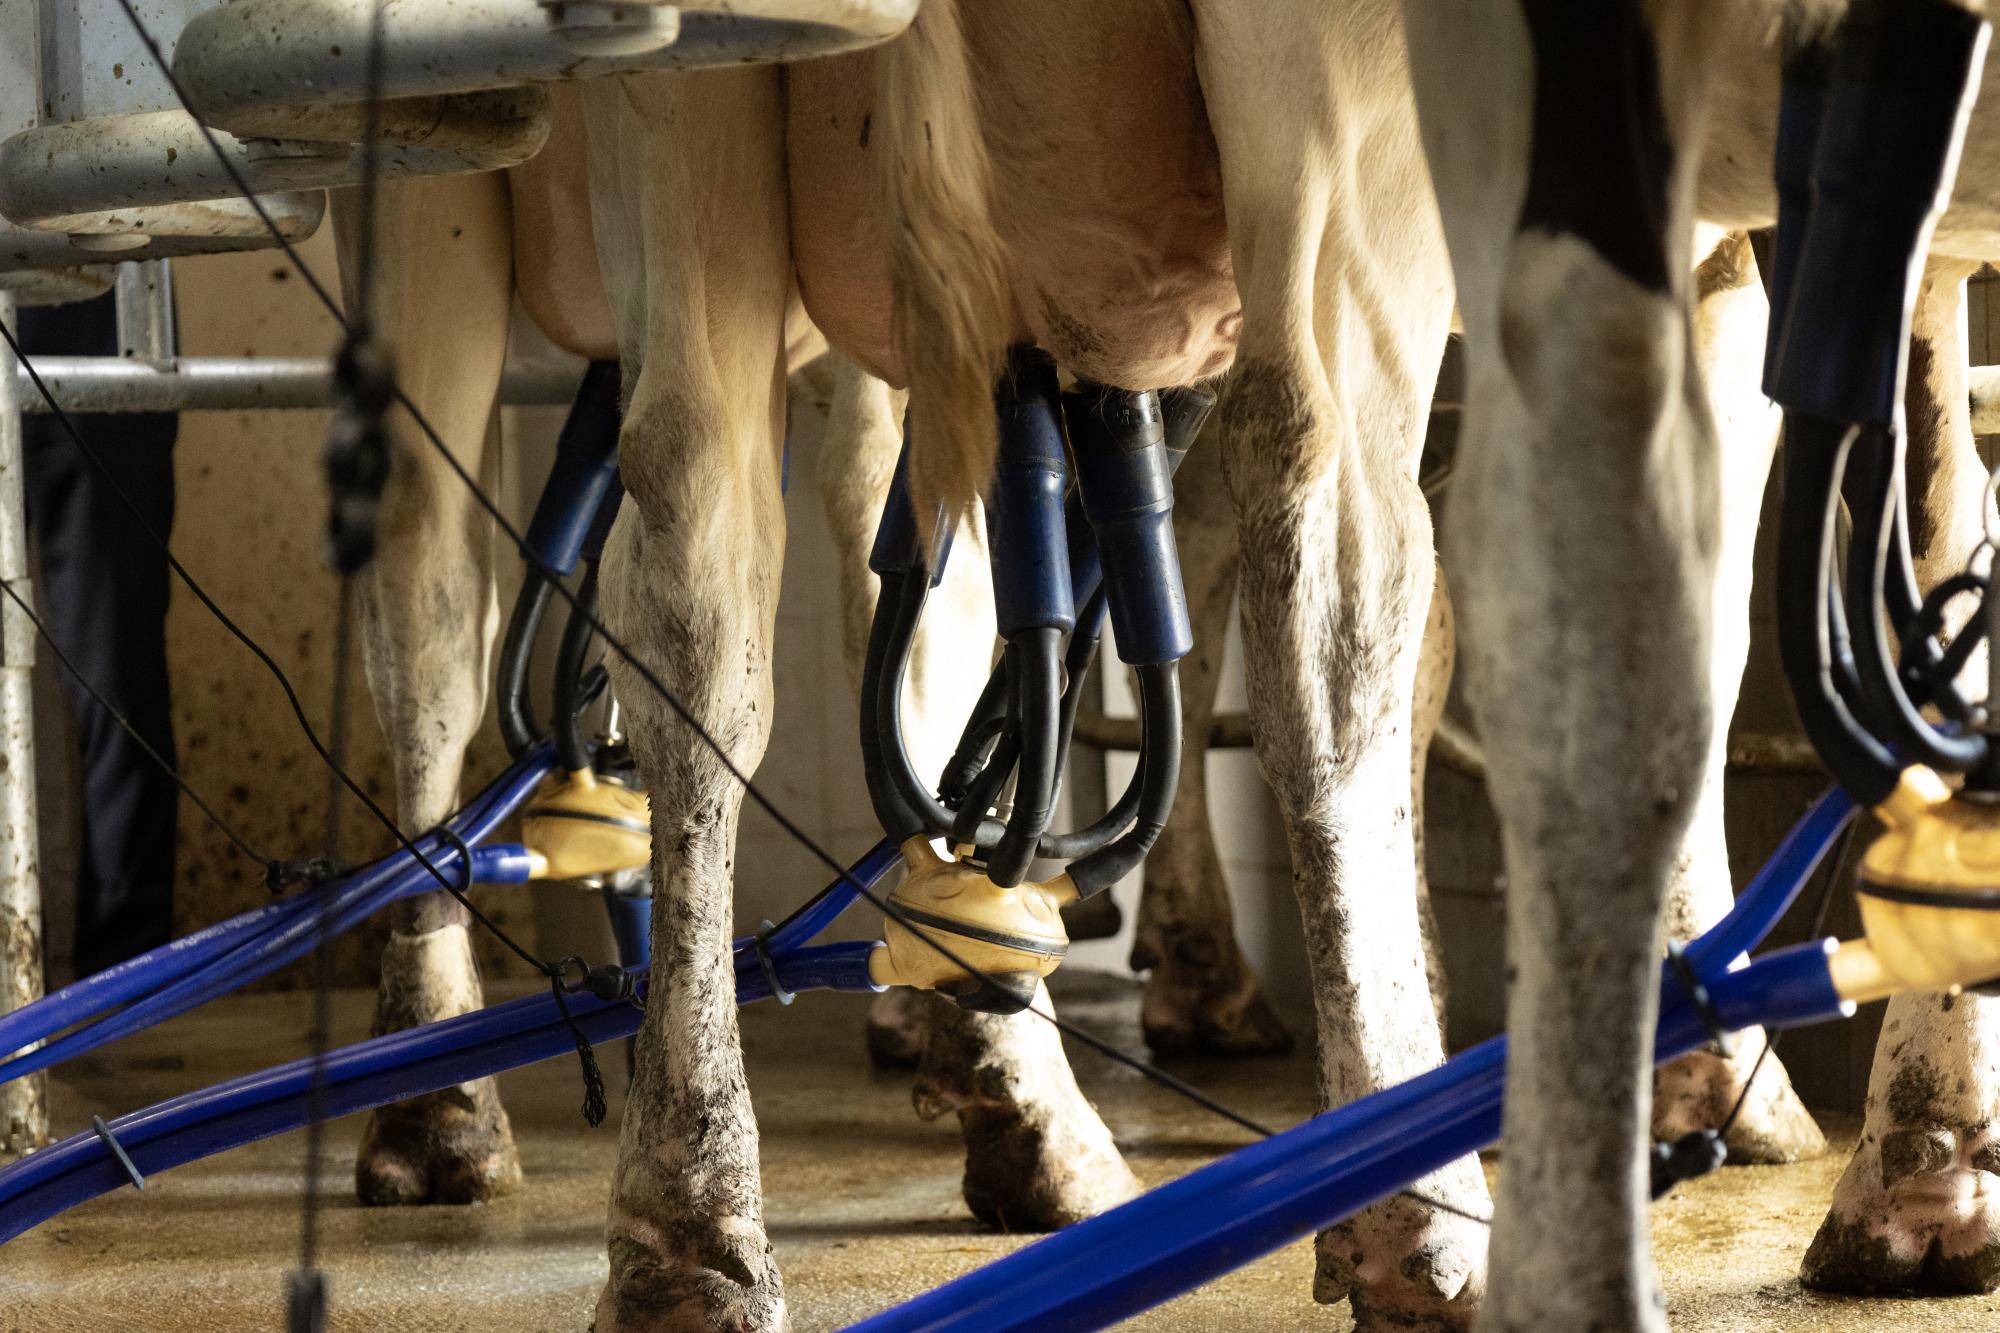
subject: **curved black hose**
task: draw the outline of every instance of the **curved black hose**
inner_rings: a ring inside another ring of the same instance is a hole
[[[1927,595],[1916,616],[1904,632],[1901,650],[1905,678],[1922,685],[1920,700],[1932,703],[1961,724],[1971,725],[1971,709],[1955,684],[1989,631],[1985,614],[1973,614],[1940,653],[1936,645],[1946,637],[1945,610],[1954,599],[1971,593],[1983,599],[1989,589],[1987,580],[1966,571],[1942,580]]]
[[[1004,727],[990,760],[968,784],[956,812],[951,832],[953,847],[970,846],[983,853],[997,841],[997,832],[984,848],[979,845],[981,827],[998,830],[1002,827],[986,818],[987,812],[994,807],[1019,758],[1020,744],[1018,732],[1009,721]]]
[[[888,835],[899,843],[928,830],[926,822],[904,798],[889,772],[878,699],[896,631],[894,608],[902,603],[904,587],[911,576],[885,573],[881,578],[878,602],[866,649],[859,702],[860,730],[864,777],[876,818]],[[900,699],[900,681],[888,694],[892,715]]]
[[[1917,616],[1919,604],[1908,565],[1891,572],[1902,500],[1902,471],[1898,440],[1879,431],[1865,429],[1857,434],[1861,449],[1849,444],[1848,468],[1858,471],[1859,501],[1850,505],[1854,525],[1848,559],[1846,603],[1866,609],[1847,624],[1870,729],[1906,759],[1949,771],[1964,772],[1981,765],[1989,747],[1984,734],[1946,735],[1924,718],[1903,687],[1890,639],[1884,635],[1879,607],[1888,609],[1898,642]]]
[[[1117,800],[1093,823],[1068,833],[1045,833],[1038,850],[1039,856],[1070,861],[1098,852],[1128,828],[1138,810],[1147,769],[1151,761],[1142,726],[1142,745],[1133,774]],[[1064,663],[1069,676],[1062,703],[1059,765],[1066,763],[1084,678],[1097,651],[1106,600],[1101,587],[1082,610]]]
[[[916,632],[929,591],[929,573],[921,568],[909,574],[883,574],[863,682],[864,763],[870,776],[871,798],[877,798],[878,818],[884,814],[883,801],[899,821],[893,825],[884,819],[884,829],[901,839],[922,832],[940,836],[951,830],[956,818],[922,784],[909,757],[902,730],[901,697]],[[1003,827],[996,821],[982,820],[979,830],[980,846],[998,842]]]
[[[1006,654],[1011,660],[1010,675],[1015,683],[1014,725],[1020,751],[1012,808],[1004,831],[987,856],[987,878],[1000,887],[1014,887],[1026,878],[1052,813],[1059,747],[1059,717],[1061,697],[1060,630],[1038,626],[1018,632],[1007,645]]]
[[[1132,827],[1105,847],[1073,863],[1069,872],[1080,897],[1089,897],[1110,887],[1139,866],[1157,839],[1171,811],[1177,789],[1182,749],[1180,693],[1176,661],[1136,666],[1145,760],[1137,811]]]
[[[1776,601],[1781,662],[1792,690],[1803,729],[1834,776],[1860,804],[1876,805],[1894,789],[1902,768],[1894,755],[1854,717],[1836,674],[1844,628],[1829,570],[1840,478],[1851,442],[1851,428],[1826,419],[1788,412],[1784,452],[1784,489],[1777,562]]]
[[[598,561],[588,561],[577,594],[576,605],[567,621],[559,645],[556,670],[553,728],[558,755],[565,772],[578,773],[591,767],[592,755],[583,735],[579,716],[586,706],[582,696],[586,669],[585,659],[594,634],[591,624],[598,602]]]
[[[964,803],[971,785],[976,780],[1006,725],[1009,690],[1003,661],[992,669],[988,681],[974,705],[960,739],[939,781],[939,793],[946,803],[956,807]]]
[[[528,698],[529,668],[534,646],[553,589],[539,571],[530,566],[516,599],[503,640],[498,662],[496,687],[498,719],[502,737],[511,758],[518,760],[534,745],[541,733]]]

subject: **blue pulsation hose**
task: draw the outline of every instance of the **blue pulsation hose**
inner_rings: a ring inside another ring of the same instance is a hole
[[[316,925],[318,895],[307,893],[290,896],[161,947],[42,998],[0,1019],[0,1052],[14,1051],[136,1001],[135,1008],[149,1003],[174,983],[213,965],[236,980],[224,990],[248,983],[290,960],[284,957],[266,966],[250,961],[291,927]],[[418,879],[409,875],[358,875],[338,889],[329,914],[330,921],[341,917],[351,903],[367,902],[359,917],[350,912],[334,930],[339,933],[384,904],[435,887],[428,874],[417,867]],[[531,867],[524,848],[511,844],[475,848],[474,884],[512,884],[526,881]],[[455,852],[434,848],[426,851],[435,865],[440,855],[455,861]],[[0,1061],[0,1083],[17,1075],[4,1061]],[[85,985],[109,978],[107,984]]]
[[[0,1018],[0,1052],[15,1051],[149,994],[154,994],[301,920],[316,920],[318,893],[301,892],[178,940],[75,983]],[[471,801],[448,825],[469,843],[484,839],[530,795],[554,764],[552,747],[540,746],[521,758]],[[339,905],[355,893],[372,891],[414,869],[425,877],[411,892],[430,884],[429,875],[401,848],[329,887]],[[414,843],[442,871],[441,857],[456,858],[447,840],[429,835]],[[496,870],[496,882],[517,882],[523,876],[511,865]],[[0,1064],[0,1082],[30,1071]],[[239,985],[264,972],[237,972],[227,969]]]
[[[75,982],[0,1017],[0,1052],[11,1052],[123,1004],[178,977],[246,941],[260,936],[297,907],[289,897],[205,928]]]
[[[876,844],[850,867],[844,876],[829,885],[772,932],[767,948],[773,952],[788,952],[818,936],[860,896],[855,884],[871,889],[892,869],[901,863],[901,850],[892,840],[885,838]],[[755,936],[743,936],[732,942],[738,952],[753,946]]]
[[[1739,896],[1723,919],[1687,947],[1687,957],[1701,976],[1719,970],[1761,943],[1794,901],[1855,811],[1854,800],[1837,784],[1822,794],[1793,827]]]
[[[318,945],[320,913],[310,904],[291,914],[280,927],[221,956],[116,1013],[0,1063],[0,1084],[54,1065],[191,1010],[308,955]],[[329,935],[342,935],[393,901],[435,889],[435,880],[424,867],[412,864],[388,882],[370,890],[357,886],[342,893],[328,908],[327,925]],[[528,880],[532,866],[525,850],[514,844],[473,849],[473,883],[519,883]],[[442,873],[454,874],[460,857],[454,848],[425,853]]]
[[[367,1041],[331,1053],[326,1059],[322,1111],[329,1119],[574,1051],[574,1040],[551,995],[543,993]],[[110,1121],[107,1127],[141,1172],[146,1175],[306,1124],[313,1060],[305,1058],[204,1089]],[[0,1170],[0,1244],[71,1206],[129,1182],[95,1130],[82,1132]],[[863,941],[804,948],[772,958],[777,980],[787,990],[879,991],[868,975],[868,957],[878,943]],[[636,1032],[642,1013],[636,1006],[582,992],[565,997],[577,1026],[594,1043]],[[773,993],[761,967],[753,966],[737,975],[738,1002],[750,1003]],[[638,994],[645,995],[644,973],[639,972]]]
[[[1343,1219],[1500,1137],[1506,1042],[1502,1036],[1477,1045],[1429,1072],[1237,1151],[1117,1208],[1059,1231],[1006,1257],[853,1326],[851,1333],[974,1333],[1103,1327],[1178,1295],[1267,1253]],[[1716,1014],[1725,1027],[1784,1026],[1832,1017],[1846,1011],[1828,976],[1824,941],[1783,950],[1707,982]],[[1701,1018],[1684,1002],[1662,1016],[1654,1057],[1664,1061],[1710,1039]]]

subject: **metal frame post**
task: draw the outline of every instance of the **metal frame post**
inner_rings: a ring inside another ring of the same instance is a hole
[[[177,354],[171,265],[166,259],[151,259],[119,264],[114,284],[118,356],[133,358],[160,370],[169,367]]]
[[[35,632],[28,619],[10,598],[0,608],[0,901],[0,1012],[9,1012],[39,998],[44,992],[32,690]],[[27,562],[23,466],[23,420],[15,360],[9,348],[0,343],[0,578],[21,598],[33,602]],[[0,1085],[0,1160],[36,1150],[50,1141],[46,1075],[39,1073]],[[15,328],[16,302],[13,293],[0,291],[0,321]]]

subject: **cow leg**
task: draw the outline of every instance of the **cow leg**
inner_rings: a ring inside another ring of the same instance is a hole
[[[2000,1000],[1968,993],[1905,995],[1890,1000],[1872,1066],[1861,1141],[1835,1191],[1831,1208],[1806,1255],[1801,1274],[1807,1286],[1834,1291],[1988,1292],[2000,1287]],[[1911,535],[1923,587],[1962,570],[1981,533],[1986,471],[1973,447],[1964,376],[1966,353],[1958,329],[1959,286],[1968,269],[1934,261],[1925,278],[1916,311],[1907,390]],[[1984,663],[1976,663],[1967,674],[1983,681]]]
[[[1670,939],[1686,942],[1721,920],[1734,901],[1724,824],[1724,790],[1729,715],[1737,693],[1749,643],[1748,609],[1756,532],[1781,415],[1762,393],[1760,377],[1768,309],[1747,237],[1732,233],[1696,268],[1694,327],[1698,359],[1721,443],[1722,524],[1714,587],[1710,677],[1715,713],[1706,766],[1689,832],[1669,877],[1666,929]],[[1652,1134],[1665,1142],[1696,1130],[1721,1127],[1741,1099],[1742,1107],[1726,1134],[1730,1161],[1749,1163],[1791,1162],[1823,1154],[1827,1142],[1776,1057],[1760,1058],[1768,1040],[1761,1027],[1739,1033],[1729,1056],[1711,1047],[1688,1053],[1655,1070]],[[1743,1095],[1753,1068],[1757,1082]]]
[[[1445,1030],[1448,1012],[1449,984],[1428,876],[1425,841],[1426,836],[1425,791],[1430,744],[1443,717],[1449,696],[1456,651],[1456,622],[1440,563],[1434,562],[1433,582],[1413,691],[1411,747],[1411,820],[1418,909],[1427,978],[1441,1032]]]
[[[1400,92],[1401,45],[1391,23],[1370,28],[1303,1],[1276,17],[1269,6],[1197,5],[1202,80],[1221,153],[1233,256],[1245,308],[1237,366],[1220,408],[1224,474],[1239,520],[1246,675],[1259,761],[1283,813],[1318,1008],[1319,1091],[1324,1106],[1337,1106],[1435,1067],[1444,1048],[1429,988],[1415,882],[1410,753],[1413,694],[1434,569],[1429,519],[1414,473],[1451,308],[1450,278],[1406,92]],[[1478,1304],[1485,1235],[1478,1224],[1406,1194],[1321,1234],[1315,1295],[1328,1302],[1350,1295],[1359,1326],[1461,1327]],[[1470,1156],[1422,1180],[1418,1190],[1458,1211],[1485,1212],[1485,1183]]]
[[[1145,1040],[1154,1053],[1281,1054],[1291,1049],[1292,1038],[1266,998],[1235,937],[1227,882],[1216,850],[1206,792],[1206,736],[1212,718],[1236,584],[1238,560],[1234,519],[1221,483],[1220,445],[1211,427],[1192,450],[1176,480],[1175,530],[1195,633],[1195,649],[1180,665],[1185,742],[1179,788],[1173,811],[1147,859],[1130,964],[1147,974],[1141,1014]]]
[[[879,1065],[920,1065],[912,1099],[925,1120],[957,1111],[967,1150],[965,1198],[976,1217],[1009,1230],[1049,1230],[1093,1214],[1135,1195],[1138,1186],[1093,1107],[1082,1097],[1053,1026],[1027,1013],[1006,1018],[968,1013],[934,995],[897,987],[878,999],[869,1016],[869,1049]],[[857,683],[878,584],[865,565],[902,438],[900,397],[836,353],[834,390],[822,460],[822,493],[842,562],[843,628],[850,673]],[[941,772],[984,682],[990,651],[967,653],[967,645],[991,646],[994,630],[986,551],[979,531],[960,529],[945,578],[921,625],[904,702],[905,729],[919,773]],[[1044,989],[1035,1002],[1046,1013],[1052,1008]]]
[[[484,716],[490,651],[497,620],[490,539],[484,516],[439,455],[399,410],[392,414],[393,468],[382,511],[378,555],[357,583],[365,666],[395,771],[399,824],[413,837],[447,818],[457,806],[464,751]],[[375,325],[395,355],[398,379],[461,465],[478,474],[504,359],[512,293],[510,223],[506,185],[498,174],[383,182],[372,291]],[[521,1174],[509,1123],[489,1077],[376,1110],[367,1125],[356,1166],[356,1194],[366,1204],[469,1203],[517,1185]],[[467,933],[470,916],[450,895],[438,890],[392,908],[392,934],[383,954],[374,1029],[378,1035],[476,1010],[484,1003]],[[351,251],[360,214],[353,192],[335,192],[335,220],[350,308],[358,276]]]
[[[745,774],[755,769],[767,741],[772,710],[771,647],[785,527],[779,483],[785,406],[784,322],[790,281],[779,76],[763,68],[606,79],[585,88],[593,217],[629,387],[619,453],[628,502],[605,553],[605,620]],[[660,1329],[767,1333],[787,1323],[781,1281],[763,1228],[756,1129],[741,1054],[731,952],[732,863],[742,789],[712,750],[618,654],[609,659],[637,761],[651,795],[654,903],[651,980],[606,1221],[609,1275],[595,1311],[597,1333]]]
[[[1647,1252],[1647,1146],[1662,914],[1669,874],[1691,818],[1711,735],[1707,677],[1719,490],[1713,430],[1692,364],[1686,286],[1692,262],[1691,184],[1705,103],[1707,50],[1724,17],[1695,2],[1671,8],[1614,0],[1582,10],[1548,0],[1408,0],[1407,35],[1426,148],[1452,252],[1465,328],[1469,390],[1445,550],[1508,868],[1509,1047],[1502,1161],[1482,1329],[1665,1329],[1664,1304]]]

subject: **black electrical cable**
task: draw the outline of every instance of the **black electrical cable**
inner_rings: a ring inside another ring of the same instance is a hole
[[[0,580],[0,589],[30,623],[39,637],[51,650],[61,666],[107,716],[137,744],[142,752],[197,808],[237,851],[261,866],[269,877],[282,863],[261,853],[216,811],[212,804],[180,774],[176,768],[150,744],[136,727],[72,661],[26,599],[14,587],[11,581]]]

